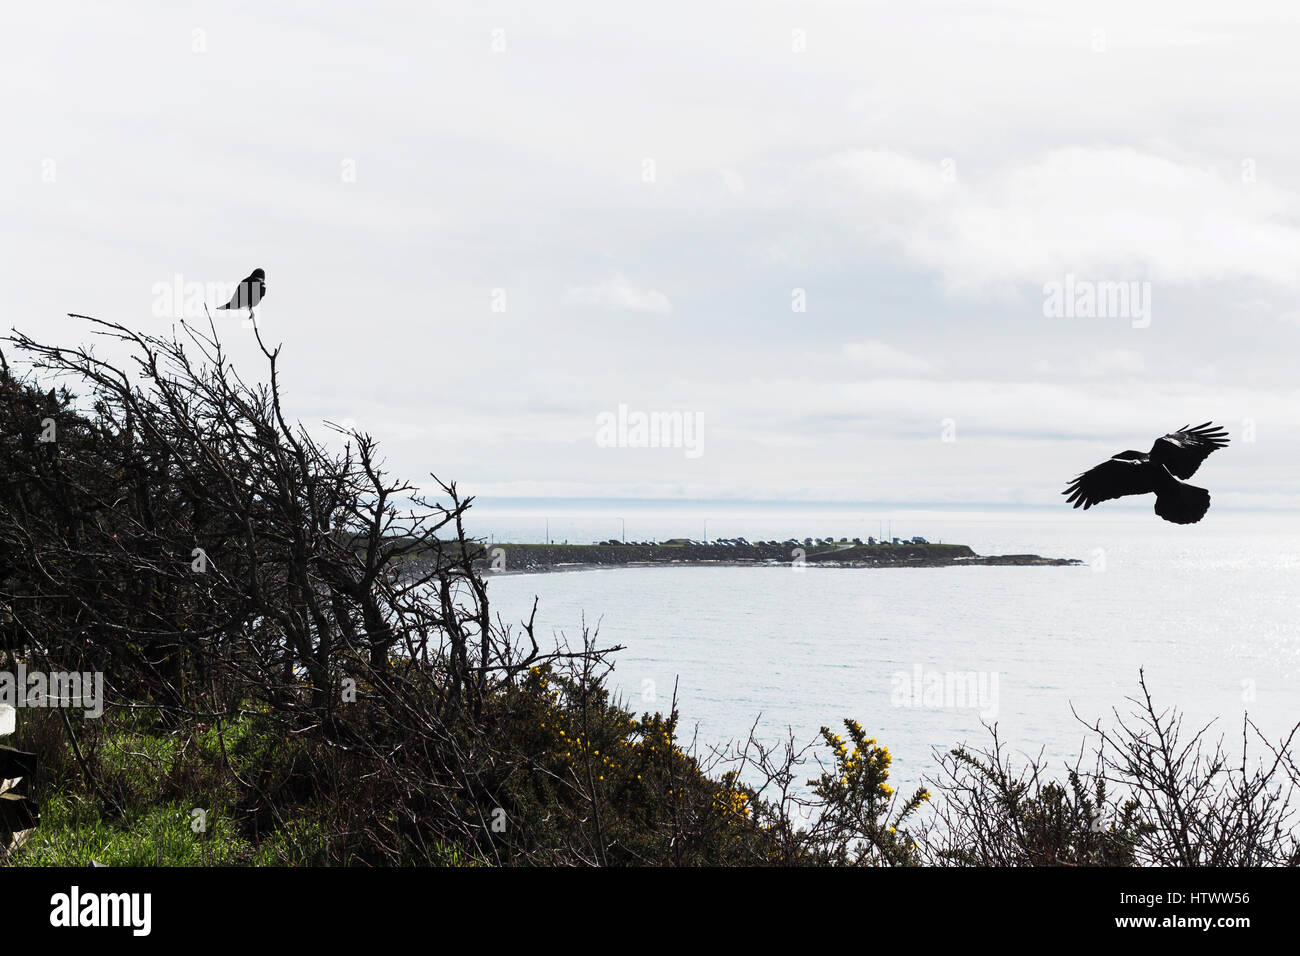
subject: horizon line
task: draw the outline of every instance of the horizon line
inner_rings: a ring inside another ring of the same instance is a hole
[[[891,509],[1061,511],[1060,503],[893,501],[801,499],[721,497],[710,498],[616,496],[493,496],[469,493],[476,504],[507,503],[556,503],[607,503],[611,505],[688,505],[729,506],[740,505]],[[1288,513],[1300,511],[1300,501],[1293,507],[1261,505],[1234,506],[1233,511]],[[1149,506],[1115,503],[1111,510],[1149,510]]]

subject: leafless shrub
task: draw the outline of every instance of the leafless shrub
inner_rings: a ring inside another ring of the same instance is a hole
[[[1236,866],[1296,865],[1297,859],[1295,790],[1298,778],[1291,747],[1299,725],[1279,744],[1271,744],[1248,718],[1243,721],[1240,755],[1233,757],[1208,736],[1209,724],[1187,737],[1178,711],[1157,708],[1141,674],[1141,698],[1131,698],[1132,715],[1114,714],[1114,727],[1107,729],[1098,720],[1087,725],[1097,742],[1087,769],[1081,759],[1066,769],[1064,785],[1039,758],[1013,759],[993,726],[991,745],[981,750],[956,749],[943,756],[935,812],[924,832],[924,859],[935,865],[1013,866],[1073,865]],[[1252,744],[1259,748],[1263,756],[1252,755]]]
[[[392,818],[370,814],[377,845],[397,855],[396,839],[422,841],[432,834],[488,853],[496,843],[483,840],[501,756],[484,717],[485,700],[530,667],[576,658],[589,667],[602,657],[596,648],[540,650],[529,619],[513,633],[491,620],[485,580],[471,566],[482,548],[465,533],[464,516],[472,501],[438,479],[436,500],[387,474],[371,435],[340,429],[342,450],[332,450],[289,419],[282,406],[278,354],[256,337],[269,369],[267,384],[247,386],[230,366],[211,323],[205,331],[187,325],[166,340],[92,318],[78,317],[131,355],[125,366],[100,358],[91,347],[63,348],[15,332],[7,341],[31,371],[20,377],[0,353],[1,466],[7,474],[0,507],[0,652],[35,667],[105,673],[117,711],[152,712],[167,727],[197,720],[224,729],[248,716],[277,722],[287,738],[311,739],[312,772],[325,779],[330,761],[350,762],[350,774],[397,807]],[[35,374],[77,387],[45,393],[36,387]]]

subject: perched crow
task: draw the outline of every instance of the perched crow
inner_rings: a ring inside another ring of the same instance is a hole
[[[235,294],[227,304],[217,308],[220,310],[249,309],[251,317],[253,308],[259,304],[266,291],[264,269],[256,268],[250,275],[240,282]]]
[[[1208,422],[1194,428],[1187,426],[1156,440],[1148,454],[1130,450],[1122,452],[1078,476],[1064,492],[1074,507],[1087,509],[1100,502],[1125,496],[1152,493],[1156,494],[1154,510],[1162,519],[1181,524],[1195,523],[1203,517],[1210,505],[1210,496],[1207,490],[1179,481],[1191,477],[1210,453],[1228,444],[1227,431]]]

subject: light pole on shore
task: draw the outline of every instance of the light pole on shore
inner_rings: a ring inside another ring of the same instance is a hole
[[[626,525],[625,518],[619,518],[622,523],[622,538],[623,544],[626,544]]]
[[[707,519],[704,519],[704,542],[707,546],[708,542],[707,523]]]

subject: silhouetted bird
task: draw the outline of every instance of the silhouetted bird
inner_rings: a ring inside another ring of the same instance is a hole
[[[1085,510],[1100,502],[1131,495],[1156,493],[1155,513],[1165,520],[1181,524],[1195,523],[1203,517],[1210,505],[1210,496],[1207,490],[1179,481],[1191,477],[1210,453],[1228,444],[1227,431],[1208,422],[1194,428],[1187,426],[1156,440],[1149,453],[1130,450],[1122,452],[1082,474],[1063,492],[1076,509],[1082,506]]]
[[[254,307],[258,305],[264,296],[266,291],[264,270],[256,267],[250,275],[240,282],[235,294],[227,304],[217,308],[221,310],[248,309],[252,318]]]

